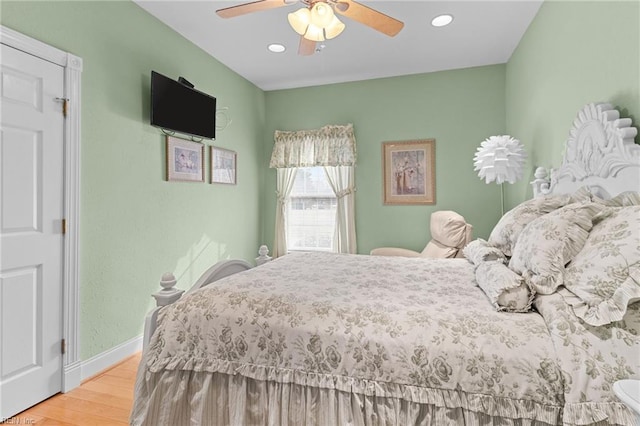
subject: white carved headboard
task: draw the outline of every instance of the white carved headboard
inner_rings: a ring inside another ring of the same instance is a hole
[[[603,198],[609,198],[626,191],[640,192],[640,145],[634,144],[634,139],[638,132],[630,118],[620,118],[619,112],[607,103],[591,103],[583,107],[574,121],[566,145],[562,164],[560,168],[548,171],[541,167],[536,168],[535,179],[532,183],[535,197],[552,193],[557,194],[572,193],[583,186],[589,186],[593,193]]]

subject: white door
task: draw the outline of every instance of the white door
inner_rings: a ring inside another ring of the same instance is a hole
[[[64,121],[61,103],[55,98],[62,98],[64,93],[64,68],[7,46],[1,44],[0,111],[0,312],[0,419],[7,418],[45,399],[61,390],[62,370],[61,342],[62,338],[63,214],[63,141]]]

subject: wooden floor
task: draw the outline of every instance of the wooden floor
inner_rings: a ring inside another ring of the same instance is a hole
[[[136,354],[124,360],[120,363],[83,382],[81,386],[65,394],[58,394],[35,406],[7,420],[7,424],[47,426],[112,426],[127,425],[133,401],[133,392],[137,368],[140,361],[141,354]]]

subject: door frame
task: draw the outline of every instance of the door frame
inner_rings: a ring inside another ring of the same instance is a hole
[[[63,259],[62,330],[66,348],[63,355],[62,382],[62,392],[66,392],[80,385],[81,379],[79,333],[79,250],[80,172],[81,76],[83,65],[82,58],[56,48],[6,27],[0,24],[0,43],[64,67],[64,96],[68,101],[68,109],[63,132],[64,155],[63,159],[64,175],[64,217],[66,221],[66,233],[64,238]]]

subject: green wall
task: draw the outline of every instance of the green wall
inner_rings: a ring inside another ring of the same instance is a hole
[[[435,210],[456,210],[475,226],[475,236],[486,238],[500,215],[500,191],[496,184],[487,185],[479,179],[473,169],[473,157],[476,149],[485,138],[505,132],[504,89],[505,65],[491,66],[306,88],[266,92],[267,119],[264,163],[268,164],[275,130],[293,130],[317,128],[327,124],[340,124],[353,123],[357,142],[356,195],[356,218],[358,253],[367,253],[373,248],[383,246],[398,246],[421,251],[429,240],[429,216]],[[436,138],[436,204],[427,206],[396,206],[382,205],[382,141]],[[273,241],[275,210],[275,170],[265,169],[263,182],[264,242],[271,245]]]
[[[587,103],[604,101],[612,103],[626,117],[631,117],[637,127],[640,123],[640,1],[575,2],[547,1],[542,6],[507,65],[506,80],[506,123],[508,132],[523,142],[529,154],[528,168],[530,175],[507,190],[507,203],[512,206],[532,196],[531,188],[527,183],[532,180],[535,166],[558,167],[561,161],[565,141],[569,134],[570,126],[580,108]]]
[[[532,195],[529,185],[535,165],[558,166],[569,127],[578,109],[587,102],[609,100],[637,123],[640,119],[639,28],[640,6],[638,2],[545,2],[509,62],[509,64],[264,93],[130,2],[71,1],[1,1],[0,24],[84,58],[82,90],[81,284],[81,355],[84,360],[140,334],[144,315],[153,304],[149,294],[158,290],[157,280],[165,270],[177,274],[180,288],[186,288],[213,262],[228,257],[252,259],[259,243],[273,244],[275,172],[267,167],[275,129],[290,130],[316,128],[326,124],[354,123],[358,149],[356,208],[359,253],[366,253],[375,247],[391,245],[421,250],[429,239],[428,222],[434,210],[454,209],[475,226],[475,236],[486,238],[499,216],[500,187],[483,183],[473,170],[472,159],[476,148],[486,137],[507,132],[522,141],[528,149],[530,175],[506,189],[508,206]],[[164,137],[148,124],[149,74],[152,69],[173,77],[181,75],[218,98],[219,106],[229,106],[234,123],[209,144],[238,151],[238,186],[165,182]],[[436,204],[432,206],[384,206],[382,202],[381,142],[435,137],[436,141]]]
[[[507,209],[532,196],[530,184],[536,165],[559,167],[565,140],[577,111],[587,102],[610,101],[637,124],[640,119],[639,71],[640,63],[640,2],[546,1],[507,64],[503,65],[317,87],[268,92],[266,98],[268,111],[265,162],[270,154],[273,131],[314,128],[327,124],[354,123],[358,149],[356,216],[359,253],[367,253],[374,247],[390,245],[421,249],[429,238],[428,217],[433,210],[450,209],[459,211],[474,227],[474,236],[486,238],[499,216],[500,193],[497,186],[483,184],[473,171],[471,160],[478,144],[490,135],[508,133],[522,141],[529,155],[523,179],[514,185],[505,185]],[[386,206],[382,204],[381,141],[431,137],[436,138],[437,202],[436,206]],[[262,239],[267,245],[273,242],[274,210],[275,172],[265,169],[263,198],[264,220]]]
[[[86,359],[141,334],[144,314],[152,307],[151,293],[159,290],[158,280],[165,271],[173,272],[179,280],[179,287],[188,288],[208,266],[220,259],[229,257],[251,259],[255,257],[259,241],[259,175],[265,116],[263,92],[218,62],[131,2],[6,2],[1,3],[1,24],[81,57],[85,63],[82,75],[81,192],[80,225],[81,357]],[[238,151],[238,185],[232,186],[165,181],[165,142],[161,132],[149,125],[149,79],[151,69],[173,77],[184,76],[201,90],[217,97],[219,106],[229,106],[233,122],[216,140],[204,143]]]

